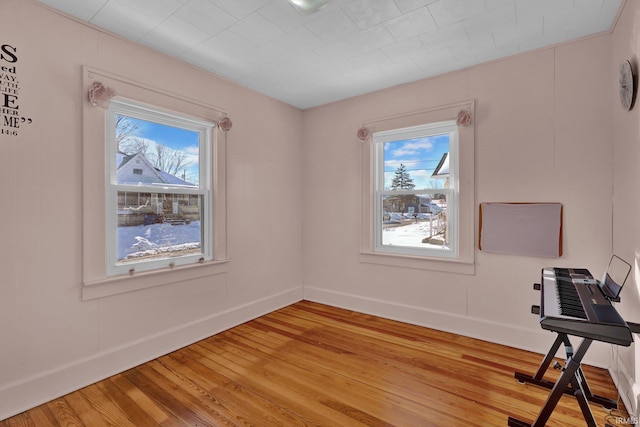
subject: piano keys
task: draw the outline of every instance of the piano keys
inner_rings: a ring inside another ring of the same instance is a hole
[[[612,304],[610,300],[604,295],[593,276],[585,269],[553,268],[542,269],[541,286],[540,324],[543,329],[624,346],[629,346],[633,340],[631,330]]]

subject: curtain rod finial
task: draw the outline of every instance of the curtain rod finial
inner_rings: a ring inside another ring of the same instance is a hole
[[[368,139],[370,135],[370,131],[365,127],[362,127],[358,130],[357,135],[358,139],[363,142],[367,140]]]
[[[110,88],[105,86],[100,82],[95,81],[89,89],[88,96],[90,103],[94,106],[98,106],[105,109],[109,106],[109,101],[115,97],[115,92]]]
[[[231,119],[228,117],[223,117],[218,123],[218,125],[222,131],[227,132],[231,129],[233,125]]]

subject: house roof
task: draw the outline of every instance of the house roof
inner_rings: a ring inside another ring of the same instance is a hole
[[[449,153],[447,152],[443,154],[443,155],[433,173],[431,178],[445,178],[449,176]]]
[[[195,185],[180,178],[154,167],[144,155],[140,153],[129,155],[118,151],[116,159],[117,167],[116,175],[117,182],[121,184],[132,184],[136,185],[141,184],[154,185],[167,184],[175,186],[183,186],[194,187]]]

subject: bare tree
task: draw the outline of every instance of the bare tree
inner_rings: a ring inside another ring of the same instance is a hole
[[[156,143],[155,148],[155,159],[148,159],[153,162],[155,167],[161,170],[168,172],[167,167],[169,166],[168,157],[170,157],[169,151],[168,147],[162,144]]]
[[[181,168],[188,167],[191,163],[187,155],[184,151],[176,150],[170,148],[165,145],[156,143],[155,148],[155,154],[149,157],[155,167],[168,173],[177,176]]]
[[[143,140],[135,135],[139,129],[134,121],[132,121],[130,117],[120,115],[116,115],[116,141],[118,150],[127,153],[139,152],[137,150],[137,145]],[[136,149],[132,150],[131,147],[135,147]]]
[[[166,172],[172,175],[177,176],[180,170],[191,164],[186,152],[172,149],[164,144],[157,143],[152,143],[148,140],[137,135],[138,127],[135,122],[130,117],[117,115],[116,120],[116,141],[119,151],[129,155],[137,154],[141,154],[151,162],[155,168]]]
[[[177,175],[180,169],[191,165],[192,161],[188,158],[186,152],[174,150],[171,156],[171,164],[170,169],[166,171],[173,175]]]

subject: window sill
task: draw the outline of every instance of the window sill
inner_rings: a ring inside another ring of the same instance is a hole
[[[470,275],[475,275],[475,264],[472,260],[468,261],[459,259],[431,258],[422,257],[398,254],[367,252],[360,252],[360,262],[365,263],[426,270],[446,272]]]
[[[135,291],[152,287],[210,276],[228,272],[228,267],[230,260],[226,259],[225,260],[213,261],[201,264],[180,266],[172,269],[165,269],[139,273],[132,275],[112,277],[104,279],[88,282],[84,282],[82,289],[82,300],[89,300]]]

